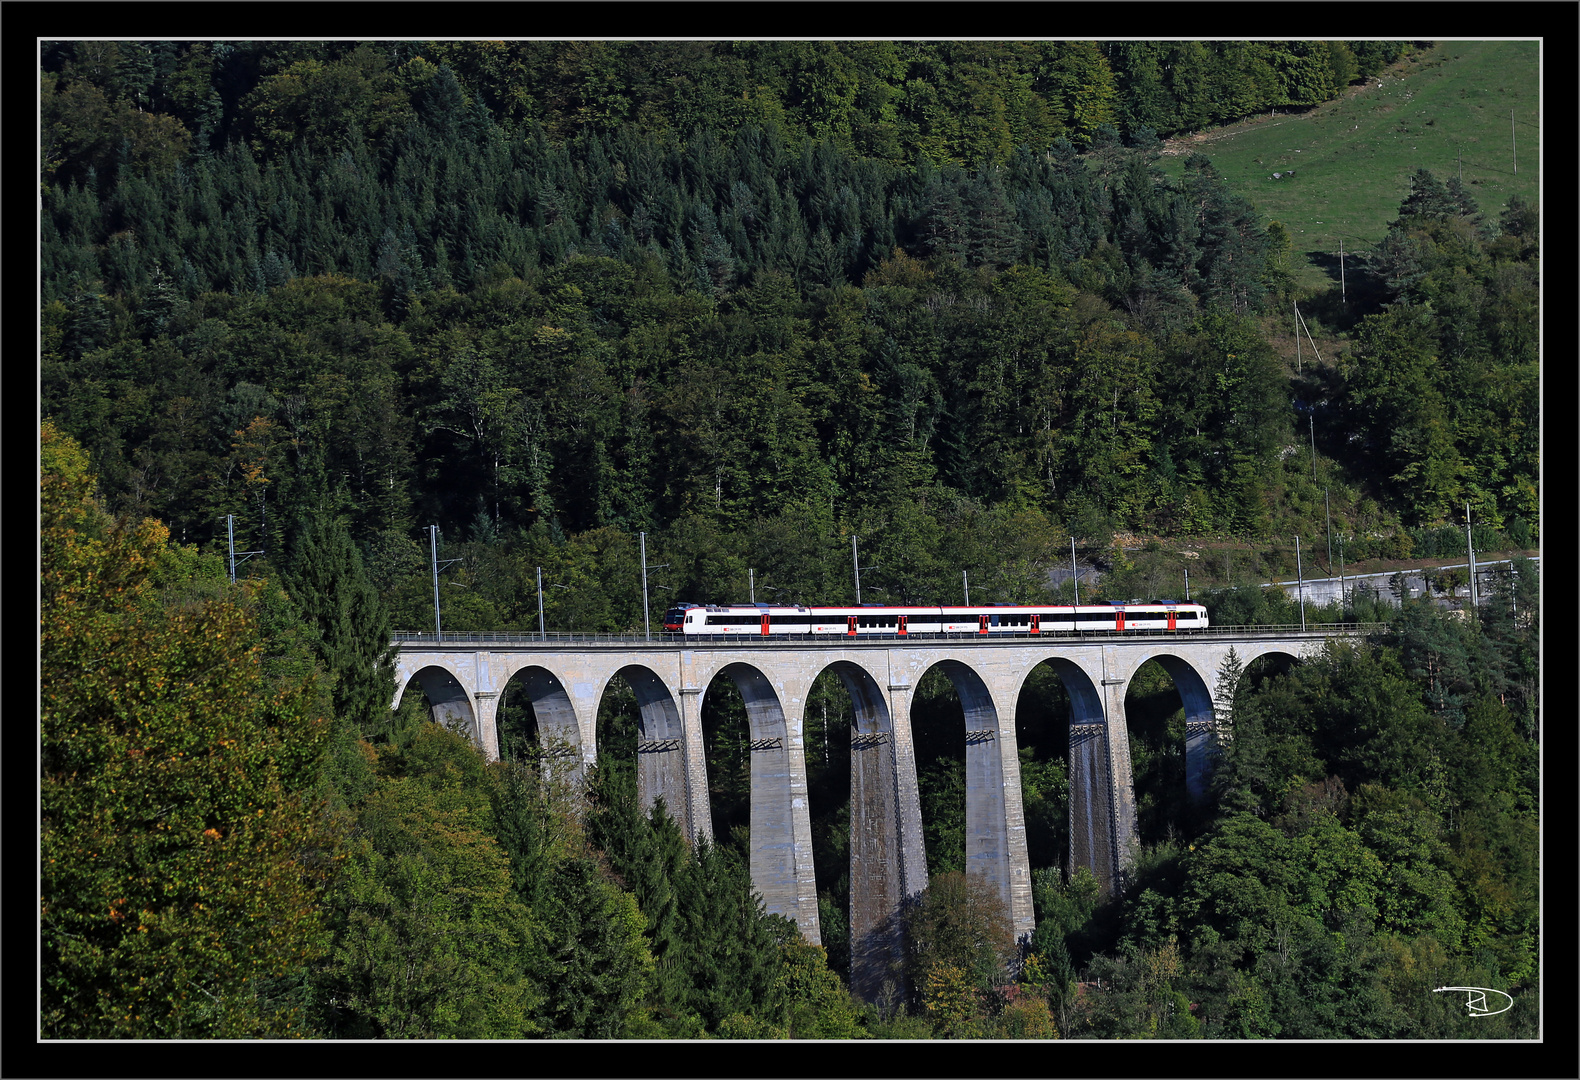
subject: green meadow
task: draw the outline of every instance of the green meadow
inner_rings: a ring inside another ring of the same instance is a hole
[[[1539,195],[1540,141],[1540,43],[1533,41],[1446,41],[1417,52],[1338,99],[1301,114],[1261,117],[1170,144],[1206,154],[1234,188],[1251,200],[1269,220],[1281,221],[1291,234],[1297,282],[1315,290],[1338,284],[1340,243],[1346,253],[1369,250],[1383,235],[1409,190],[1409,179],[1417,168],[1427,168],[1444,180],[1459,173],[1488,218],[1495,220],[1512,194],[1535,201]],[[1179,175],[1184,154],[1163,158],[1164,171]]]

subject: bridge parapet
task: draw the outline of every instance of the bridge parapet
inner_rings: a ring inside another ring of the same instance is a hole
[[[1313,623],[1304,628],[1299,625],[1215,626],[1183,633],[1070,631],[1026,632],[961,633],[901,636],[896,634],[828,635],[763,635],[759,634],[699,635],[586,634],[553,632],[542,634],[520,631],[467,632],[462,633],[394,632],[391,644],[401,649],[420,646],[463,648],[480,644],[523,649],[581,647],[661,649],[693,649],[714,647],[751,648],[800,644],[842,648],[877,644],[954,642],[990,645],[1005,643],[1056,642],[1081,643],[1281,638],[1293,636],[1316,639],[1369,635],[1386,629],[1385,623]]]

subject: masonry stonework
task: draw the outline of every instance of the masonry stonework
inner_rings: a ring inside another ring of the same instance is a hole
[[[746,705],[751,749],[750,869],[767,910],[791,917],[809,941],[821,943],[805,763],[804,710],[813,682],[826,671],[837,673],[856,707],[851,752],[851,931],[854,991],[869,1000],[878,996],[902,954],[900,919],[904,904],[927,886],[911,718],[913,690],[934,666],[950,679],[962,702],[966,755],[967,870],[997,887],[1018,937],[1035,929],[1014,715],[1020,692],[1035,666],[1051,663],[1070,693],[1070,863],[1091,868],[1106,892],[1122,891],[1136,843],[1136,816],[1124,706],[1126,687],[1144,662],[1156,659],[1174,679],[1186,711],[1188,792],[1204,799],[1216,742],[1212,688],[1231,646],[1244,665],[1269,652],[1300,656],[1328,635],[1315,632],[1207,637],[948,639],[795,642],[775,639],[713,642],[579,641],[399,642],[397,699],[413,679],[422,687],[436,720],[468,734],[492,759],[498,759],[498,696],[514,677],[524,683],[551,766],[580,779],[596,760],[596,717],[601,696],[617,675],[634,690],[639,712],[638,783],[645,808],[661,799],[693,843],[712,834],[700,709],[707,687],[720,675],[732,680]]]

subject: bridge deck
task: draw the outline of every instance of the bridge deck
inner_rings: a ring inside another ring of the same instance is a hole
[[[897,643],[1026,643],[1055,640],[1092,644],[1106,642],[1265,640],[1269,638],[1324,638],[1338,636],[1363,636],[1383,630],[1387,624],[1377,623],[1329,624],[1244,626],[1213,627],[1185,632],[1048,631],[1039,633],[996,631],[985,635],[972,632],[940,634],[759,634],[583,634],[554,632],[545,634],[517,631],[435,633],[419,632],[396,632],[391,643],[397,646],[455,646],[482,645],[527,648],[553,648],[568,645],[587,646],[689,649],[717,645],[731,648],[784,645],[821,645],[843,648],[865,644],[892,646]]]

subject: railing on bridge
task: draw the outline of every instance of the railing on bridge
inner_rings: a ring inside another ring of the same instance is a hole
[[[617,634],[510,631],[478,632],[395,632],[393,645],[473,645],[478,644],[522,646],[559,644],[664,647],[695,647],[699,645],[765,646],[804,642],[829,645],[868,642],[914,641],[920,643],[947,641],[987,643],[1009,641],[1029,642],[1050,639],[1084,641],[1155,639],[1159,640],[1198,639],[1220,636],[1255,637],[1285,637],[1302,634],[1309,637],[1362,636],[1385,630],[1386,623],[1312,623],[1303,628],[1298,624],[1219,626],[1180,632],[1154,631],[1061,631],[1021,632],[995,631],[985,635],[975,632],[909,635],[864,633],[853,638],[847,634],[720,634],[690,635],[658,633],[649,637],[643,634]]]

